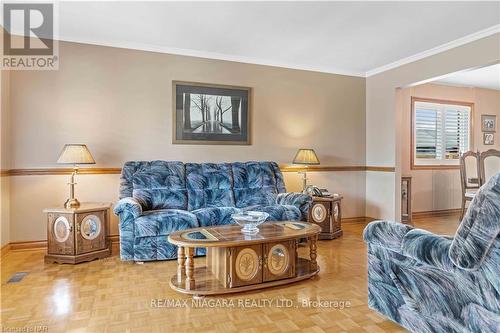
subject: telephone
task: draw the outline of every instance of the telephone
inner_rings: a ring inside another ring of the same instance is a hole
[[[304,192],[312,196],[323,197],[330,197],[333,195],[326,189],[321,189],[316,186],[312,185],[308,185],[305,190]]]

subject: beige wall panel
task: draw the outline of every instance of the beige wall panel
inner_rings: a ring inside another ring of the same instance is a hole
[[[60,43],[61,64],[59,71],[19,71],[12,74],[13,143],[15,148],[12,155],[14,168],[42,167],[53,166],[63,145],[69,142],[87,143],[100,167],[119,167],[127,160],[175,159],[185,161],[198,161],[273,160],[283,163],[291,162],[298,147],[314,147],[323,164],[350,165],[364,165],[365,91],[365,78],[335,75],[197,58],[70,43]],[[238,146],[172,145],[172,80],[178,80],[253,87],[252,146]]]
[[[477,111],[474,119],[477,129],[474,134],[476,150],[477,148],[481,151],[487,150],[493,148],[500,149],[500,91],[488,89],[475,89],[475,93],[476,107]],[[483,145],[483,133],[480,129],[481,123],[481,114],[488,114],[497,116],[497,124],[495,136],[495,145]]]
[[[273,160],[279,163],[290,163],[299,147],[310,147],[315,149],[323,165],[365,165],[365,79],[361,78],[189,57],[63,42],[59,45],[61,62],[59,71],[20,71],[13,73],[11,78],[12,130],[12,169],[56,167],[55,162],[65,142],[87,143],[97,162],[96,167],[121,167],[126,160],[150,160],[157,159],[202,162],[261,160]],[[173,80],[244,86],[253,88],[252,146],[241,146],[172,145],[172,104],[171,93]],[[41,209],[63,203],[67,196],[67,183],[69,176],[11,176],[11,241],[39,240],[46,238],[46,223]],[[365,172],[319,172],[311,175],[311,182],[344,195],[344,217],[364,216]],[[79,175],[76,196],[80,201],[117,201],[120,175]],[[292,179],[298,175],[286,174],[287,184],[291,190],[300,188]],[[117,219],[112,217],[111,234],[117,234]]]
[[[16,222],[11,225],[11,242],[22,241],[42,240],[46,239],[46,223],[45,214],[41,213],[44,208],[61,206],[68,197],[68,184],[69,176],[63,175],[42,175],[40,176],[25,176],[3,177],[11,181],[11,219]],[[308,174],[311,184],[317,184],[322,187],[326,187],[333,192],[341,193],[344,197],[342,206],[343,210],[343,217],[358,217],[364,215],[364,172],[312,172]],[[119,175],[77,175],[76,196],[80,201],[103,202],[110,202],[115,203],[118,199]],[[293,172],[284,173],[286,186],[289,191],[301,191],[301,176]],[[118,218],[111,213],[110,235],[118,235]]]
[[[0,109],[0,170],[5,170],[10,168],[10,149],[11,145],[10,138],[10,71],[0,71],[0,88],[1,92]],[[0,177],[0,246],[4,246],[10,242],[10,182],[8,177]]]
[[[343,195],[342,206],[342,213],[344,218],[355,217],[364,217],[365,203],[364,197],[365,189],[365,172],[348,172],[344,171],[342,172],[308,172],[308,185],[315,185],[321,188],[326,188],[332,193],[337,193]],[[294,172],[285,172],[284,175],[286,185],[288,191],[302,191],[302,175]]]
[[[10,177],[0,177],[0,189],[1,193],[0,202],[0,242],[1,240],[0,246],[3,246],[9,243],[11,239],[10,234]]]
[[[19,176],[9,177],[11,181],[11,220],[15,222],[11,224],[11,242],[21,241],[42,240],[46,239],[46,218],[42,210],[48,208],[61,206],[69,196],[67,183],[70,176],[61,175]],[[81,202],[116,202],[118,199],[119,175],[77,175],[76,196]],[[117,222],[117,218],[111,213],[110,234],[118,235]]]
[[[413,208],[412,206],[414,212],[421,211],[425,211],[424,207],[432,207],[433,203],[433,185],[432,178],[427,171],[418,170],[411,173],[412,179],[412,200]]]
[[[366,211],[365,216],[377,219],[381,219],[394,220],[394,193],[393,193],[395,185],[395,173],[391,172],[376,172],[368,171],[366,174]]]

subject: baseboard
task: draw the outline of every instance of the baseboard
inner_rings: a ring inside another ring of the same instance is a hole
[[[457,209],[453,209],[437,210],[429,211],[413,212],[412,214],[412,218],[423,218],[441,216],[448,216],[453,215],[460,214],[461,209],[459,208]]]
[[[349,218],[342,218],[342,223],[368,223],[373,221],[377,219],[370,217],[351,217]]]
[[[5,244],[5,245],[1,247],[0,252],[0,257],[2,257],[7,254],[10,250],[10,245],[11,247],[10,243],[9,243]]]
[[[107,237],[109,238],[108,239],[111,244],[111,251],[112,255],[120,253],[119,252],[119,235],[111,235]]]
[[[36,241],[31,241],[11,242],[7,244],[1,248],[1,256],[3,256],[9,252],[12,251],[35,250],[47,250],[47,240],[38,240]],[[111,242],[112,252],[115,253],[115,250],[119,248],[119,235],[111,235],[106,238]]]
[[[10,250],[16,251],[17,250],[28,250],[39,249],[43,249],[47,248],[47,241],[45,240],[40,240],[36,241],[31,241],[15,242],[11,242],[10,245]]]
[[[11,242],[5,245],[1,249],[1,257],[11,251],[36,250],[47,250],[47,240],[38,240],[36,241],[31,241]],[[377,219],[369,217],[352,217],[348,218],[343,218],[341,223],[368,223]],[[111,235],[107,237],[111,243],[112,249],[112,253],[118,253],[119,249],[119,235]]]

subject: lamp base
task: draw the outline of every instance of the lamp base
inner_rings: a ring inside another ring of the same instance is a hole
[[[302,171],[298,173],[303,175],[302,182],[303,184],[302,193],[307,194],[307,171]]]
[[[70,208],[78,208],[80,206],[80,202],[75,198],[68,198],[64,204],[64,207],[69,209]]]

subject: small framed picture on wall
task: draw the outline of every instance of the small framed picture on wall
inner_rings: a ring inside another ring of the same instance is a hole
[[[495,132],[496,130],[496,115],[481,115],[481,128],[483,132]]]
[[[483,133],[483,144],[486,145],[494,145],[494,133]]]

